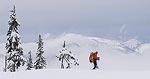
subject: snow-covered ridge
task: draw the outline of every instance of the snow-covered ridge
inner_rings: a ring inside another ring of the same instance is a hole
[[[84,36],[79,34],[67,33],[68,34],[63,34],[57,37],[53,38],[50,37],[49,34],[44,35],[44,44],[45,48],[57,49],[54,47],[58,47],[56,48],[61,49],[63,42],[64,41],[68,42],[67,43],[67,47],[71,48],[74,47],[78,48],[82,47],[86,47],[86,46],[88,47],[97,48],[100,46],[101,47],[102,46],[106,46],[114,48],[117,47],[115,48],[125,49],[123,50],[128,49],[137,50],[137,49],[140,51],[137,51],[142,53],[144,50],[148,50],[150,48],[149,44],[143,44],[137,40],[136,39],[132,39],[125,42],[123,42],[115,40],[103,39],[104,38],[92,37]],[[28,43],[23,43],[22,45],[25,52],[27,52],[31,50],[31,51],[36,52],[37,46],[36,42],[32,42]],[[1,43],[3,44],[0,44],[0,52],[1,54],[5,54],[5,43]],[[44,50],[47,51],[47,49]],[[99,48],[99,50],[100,49],[102,48]],[[59,47],[61,48],[58,48]]]

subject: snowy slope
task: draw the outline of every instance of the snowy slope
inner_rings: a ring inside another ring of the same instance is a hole
[[[96,70],[98,71],[88,70],[69,70],[53,69],[48,69],[46,70],[29,71],[24,72],[8,73],[0,73],[0,79],[149,79],[150,77],[149,72],[150,74],[150,71],[100,71]]]
[[[66,45],[68,49],[72,51],[78,59],[80,64],[80,66],[78,67],[74,67],[74,69],[83,69],[88,70],[92,68],[93,66],[93,64],[89,63],[89,59],[88,59],[90,52],[97,51],[99,52],[100,60],[98,63],[100,69],[105,70],[146,70],[150,70],[150,62],[149,64],[150,56],[150,52],[149,54],[150,48],[150,44],[142,44],[138,41],[134,39],[132,39],[126,42],[123,42],[115,40],[111,40],[95,37],[89,37],[78,34],[75,34],[70,33],[66,34],[63,34],[59,36],[55,37],[50,37],[48,36],[44,37],[44,44],[45,56],[47,59],[48,66],[46,67],[49,69],[60,69],[60,63],[56,57],[56,56],[62,48],[63,42],[64,41],[66,41]],[[37,46],[36,42],[31,42],[33,43],[23,43],[22,45],[24,50],[25,56],[31,49],[34,60],[35,59],[35,55],[37,50]],[[2,61],[4,53],[5,53],[5,44],[3,43],[4,44],[0,44],[0,50],[1,56],[2,54],[1,61]],[[0,70],[4,69],[3,68],[3,64],[0,64]]]

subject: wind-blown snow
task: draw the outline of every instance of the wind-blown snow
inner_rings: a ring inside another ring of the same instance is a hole
[[[132,49],[134,49],[138,47],[138,45],[140,45],[142,43],[137,40],[133,39],[130,40],[128,40],[128,41],[123,43],[123,45],[124,45]]]

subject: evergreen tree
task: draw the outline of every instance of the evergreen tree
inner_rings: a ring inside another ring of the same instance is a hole
[[[43,44],[44,44],[42,39],[40,34],[39,36],[38,48],[37,51],[36,56],[36,60],[34,64],[35,64],[34,67],[35,65],[35,69],[41,69],[46,68],[46,64],[47,66],[46,61],[46,60],[44,56],[43,57],[44,51]]]
[[[17,21],[16,14],[16,10],[14,5],[13,10],[9,11],[11,12],[9,22],[8,20],[9,27],[7,35],[6,50],[7,50],[5,58],[5,63],[6,61],[5,66],[5,71],[7,71],[7,70],[11,72],[15,72],[22,64],[22,67],[25,63],[25,58],[23,56],[23,50],[20,45],[21,45],[19,32],[18,31],[18,26],[20,26],[19,22]]]
[[[29,55],[27,63],[27,70],[31,70],[32,67],[33,69],[33,65],[32,58],[31,51],[28,53]]]
[[[64,40],[63,48],[67,47],[66,46],[65,42]]]
[[[67,69],[71,68],[72,63],[73,64],[76,66],[77,65],[78,66],[79,65],[78,60],[79,59],[76,59],[74,55],[73,55],[71,51],[69,51],[66,47],[65,41],[64,40],[63,48],[59,53],[59,54],[60,55],[56,56],[59,60],[61,63],[61,68],[64,69],[65,67],[65,65],[67,65],[66,68]]]

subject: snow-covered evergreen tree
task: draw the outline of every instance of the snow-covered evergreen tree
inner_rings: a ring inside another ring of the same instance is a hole
[[[26,60],[25,59],[23,56],[23,50],[21,46],[20,38],[21,38],[18,31],[18,27],[20,26],[19,22],[17,20],[16,15],[16,11],[15,6],[14,4],[13,10],[9,11],[11,12],[9,22],[8,20],[9,27],[7,35],[6,50],[7,50],[5,58],[6,59],[5,62],[6,62],[5,65],[6,63],[5,67],[5,71],[15,72],[19,67],[24,65]]]
[[[33,65],[32,58],[31,51],[28,53],[29,55],[27,62],[27,69],[25,70],[31,70],[32,67],[33,69]]]
[[[42,39],[40,34],[39,37],[38,47],[36,55],[36,60],[34,64],[36,70],[37,69],[41,69],[46,68],[46,64],[47,66],[46,62],[46,58],[43,56],[44,52],[43,44],[44,44]]]
[[[59,60],[61,63],[61,68],[64,69],[65,68],[65,64],[66,66],[67,64],[66,69],[72,68],[71,67],[72,64],[77,65],[79,65],[78,60],[79,59],[76,59],[74,55],[73,55],[71,51],[68,51],[68,48],[67,50],[65,42],[64,40],[63,48],[59,53],[59,54],[60,55],[56,56]]]
[[[63,48],[66,48],[66,45],[64,40]]]

